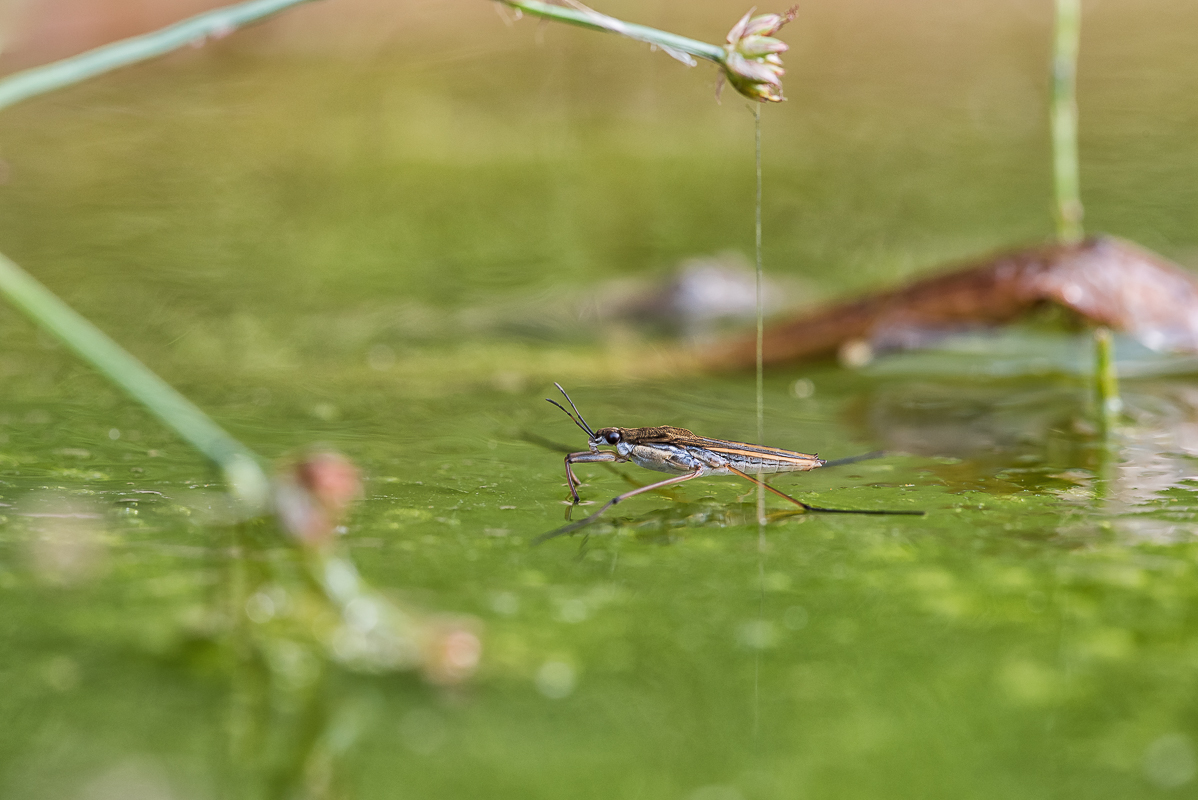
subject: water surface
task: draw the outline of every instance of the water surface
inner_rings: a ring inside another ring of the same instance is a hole
[[[739,101],[711,102],[709,77],[635,51],[564,32],[540,47],[503,29],[504,44],[445,63],[422,51],[353,62],[271,55],[230,44],[152,64],[10,110],[0,121],[8,181],[0,190],[2,248],[268,459],[324,442],[361,466],[367,488],[343,539],[364,574],[403,603],[480,619],[486,652],[475,680],[448,691],[408,677],[307,670],[302,652],[274,673],[190,638],[208,611],[227,601],[238,539],[219,482],[195,453],[9,309],[0,307],[0,794],[16,797],[430,796],[760,798],[804,796],[1149,797],[1192,790],[1198,760],[1194,457],[1198,452],[1198,400],[1190,377],[1147,377],[1124,384],[1128,418],[1104,440],[1079,355],[1045,334],[1039,362],[1003,350],[1004,369],[964,369],[985,357],[960,351],[880,362],[858,373],[825,364],[766,376],[768,442],[836,458],[885,447],[888,457],[778,480],[779,487],[819,506],[926,509],[926,518],[781,515],[759,533],[751,486],[716,478],[629,500],[585,535],[529,547],[532,538],[563,523],[566,493],[558,444],[582,447],[579,430],[543,400],[560,380],[594,425],[676,425],[722,439],[754,436],[752,377],[697,375],[672,339],[593,310],[636,280],[662,280],[681,259],[752,247],[752,117]],[[798,304],[813,303],[992,247],[1050,233],[1040,51],[999,38],[961,42],[866,32],[877,51],[855,63],[834,17],[801,32],[791,104],[766,114],[766,264]],[[1153,74],[1156,93],[1129,111],[1116,5],[1095,12],[1091,84],[1083,77],[1083,181],[1093,223],[1193,263],[1193,64]],[[583,466],[585,500],[602,502],[652,474]],[[1045,37],[1044,20],[1029,14],[1002,24]],[[987,54],[991,68],[960,72],[970,52]],[[1138,54],[1168,60],[1148,36]],[[288,558],[267,540],[263,558]]]

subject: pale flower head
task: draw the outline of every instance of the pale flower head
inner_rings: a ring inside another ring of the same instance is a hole
[[[725,48],[726,55],[723,65],[726,78],[739,93],[759,102],[779,102],[783,100],[781,79],[784,74],[781,56],[788,48],[787,44],[773,37],[780,28],[793,19],[797,12],[796,5],[784,14],[768,14],[753,16],[753,9],[746,13],[728,33]]]

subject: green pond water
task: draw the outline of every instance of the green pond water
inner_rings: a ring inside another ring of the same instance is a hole
[[[1195,791],[1198,762],[1198,385],[1188,375],[1156,375],[1126,343],[1125,418],[1105,441],[1097,432],[1084,338],[1033,327],[986,346],[886,358],[855,372],[828,363],[766,374],[767,442],[836,459],[885,447],[888,457],[776,480],[781,489],[822,507],[926,509],[927,517],[781,516],[759,531],[749,484],[713,478],[627,501],[581,536],[529,543],[563,522],[567,494],[558,444],[582,448],[581,432],[544,400],[561,381],[592,425],[675,425],[727,439],[755,437],[753,376],[696,374],[671,336],[617,313],[690,257],[753,251],[752,114],[738,98],[712,101],[712,74],[592,33],[503,26],[486,7],[455,52],[415,38],[405,49],[348,60],[273,52],[258,31],[18,106],[0,115],[0,248],[270,460],[319,443],[349,455],[366,480],[342,541],[364,576],[403,605],[473,617],[484,646],[477,675],[448,690],[409,674],[369,676],[320,665],[321,652],[293,648],[272,673],[227,638],[196,641],[196,620],[230,604],[230,584],[257,562],[288,563],[291,551],[261,530],[250,559],[214,471],[170,432],[6,305],[0,311],[0,796],[13,798],[420,797],[609,797],[711,800],[805,797],[1179,797]],[[787,106],[765,110],[765,265],[793,306],[849,294],[988,249],[1051,235],[1044,70],[1048,20],[1027,8],[988,24],[929,7],[930,18],[894,27],[824,10],[794,31]],[[1198,265],[1198,152],[1193,145],[1198,65],[1172,47],[1192,20],[1165,3],[1145,15],[1108,3],[1089,18],[1082,70],[1082,180],[1090,227],[1135,239],[1187,265]],[[602,502],[653,474],[582,465],[584,499]]]

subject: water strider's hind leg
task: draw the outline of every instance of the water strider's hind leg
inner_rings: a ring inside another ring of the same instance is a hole
[[[836,513],[878,515],[901,515],[924,516],[927,512],[914,510],[872,510],[850,509],[832,509],[814,506],[794,498],[771,486],[766,482],[727,465],[727,468],[730,472],[758,485],[800,507],[806,511],[825,513]]]

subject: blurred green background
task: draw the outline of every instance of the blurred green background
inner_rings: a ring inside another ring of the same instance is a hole
[[[316,441],[342,449],[364,469],[368,489],[345,538],[366,576],[408,602],[482,619],[485,653],[477,680],[451,692],[408,677],[312,676],[276,665],[269,688],[234,658],[183,646],[191,621],[224,598],[233,541],[220,488],[198,456],[7,306],[0,306],[0,731],[0,795],[7,797],[655,797],[724,800],[782,797],[1179,797],[1195,786],[1198,709],[1193,473],[1198,401],[1190,378],[1126,383],[1130,418],[1110,443],[1094,436],[1087,381],[1049,369],[1019,379],[953,380],[951,368],[854,373],[824,364],[766,376],[769,442],[835,458],[887,445],[907,455],[778,482],[783,490],[828,507],[923,507],[926,519],[793,517],[758,533],[744,488],[718,479],[630,502],[589,537],[528,548],[529,539],[562,523],[561,457],[535,437],[582,446],[577,429],[540,399],[562,381],[593,425],[675,424],[727,439],[754,437],[752,377],[694,375],[687,348],[619,313],[620,304],[656,291],[685,259],[753,251],[753,118],[748,104],[728,91],[716,103],[714,68],[688,68],[631,41],[524,20],[510,25],[484,0],[385,3],[324,0],[240,33],[17,106],[0,114],[0,248],[261,453],[274,458]],[[953,260],[1053,235],[1047,111],[1050,2],[808,2],[785,32],[788,103],[763,109],[765,267],[793,309],[886,285]],[[1198,61],[1191,42],[1198,6],[1161,0],[1086,0],[1080,65],[1081,179],[1087,229],[1129,237],[1191,267],[1198,266]],[[3,64],[11,70],[161,24],[205,6],[63,3],[7,7]],[[706,2],[611,2],[600,11],[716,43],[747,8]],[[601,502],[628,485],[594,468],[583,494]]]

